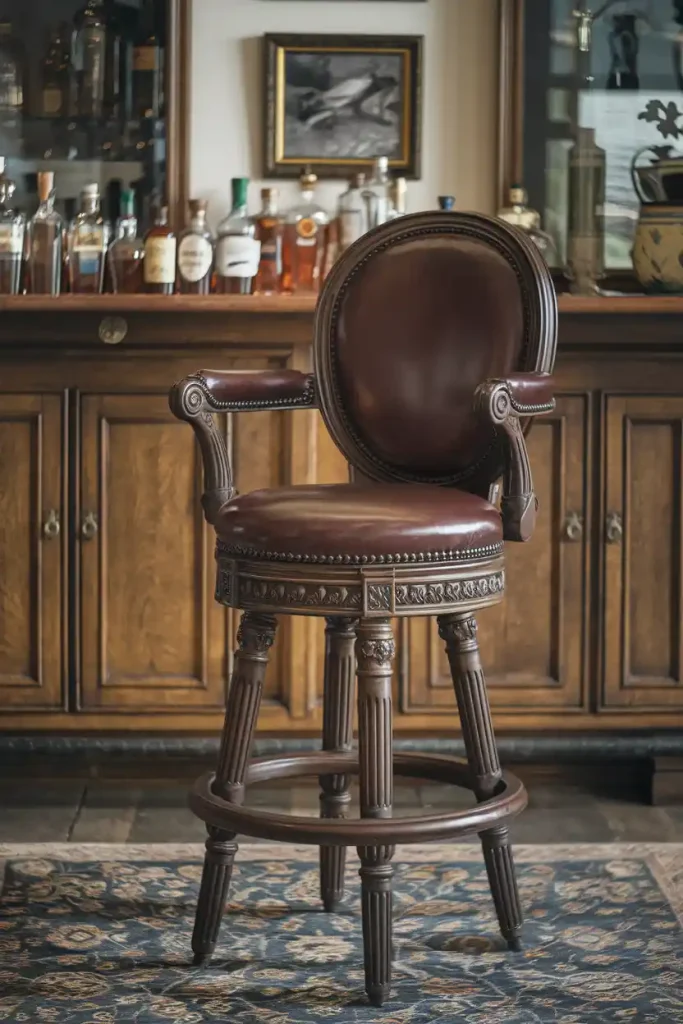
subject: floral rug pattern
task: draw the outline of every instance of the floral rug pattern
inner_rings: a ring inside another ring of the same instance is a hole
[[[386,1024],[569,1024],[683,1022],[683,847],[520,848],[518,859],[519,884],[526,917],[523,953],[509,953],[499,937],[481,857],[473,846],[398,851],[394,881],[396,957],[392,998],[380,1011],[369,1007],[364,996],[359,886],[355,851],[349,851],[347,898],[342,912],[327,916],[319,906],[316,852],[264,847],[242,849],[217,952],[210,967],[192,967],[189,944],[201,870],[201,848],[192,846],[164,857],[151,848],[128,857],[123,846],[110,857],[50,846],[26,856],[7,856],[0,908],[0,1021],[59,1024],[341,1024],[381,1021]]]

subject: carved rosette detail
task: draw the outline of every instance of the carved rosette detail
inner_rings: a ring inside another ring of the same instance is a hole
[[[375,639],[361,642],[358,649],[363,659],[374,662],[378,666],[383,667],[391,663],[395,655],[395,644],[393,639]]]

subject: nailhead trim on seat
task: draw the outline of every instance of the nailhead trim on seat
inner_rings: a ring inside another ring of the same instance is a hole
[[[510,403],[513,410],[521,416],[530,415],[546,412],[551,412],[556,408],[556,403],[554,399],[546,403],[523,405],[516,402],[510,394]]]
[[[429,552],[361,556],[355,555],[303,555],[291,553],[265,551],[252,547],[230,544],[218,540],[216,552],[217,556],[225,556],[235,558],[253,558],[274,561],[319,564],[333,564],[356,565],[372,564],[376,565],[451,562],[493,557],[503,553],[503,542],[475,548]]]

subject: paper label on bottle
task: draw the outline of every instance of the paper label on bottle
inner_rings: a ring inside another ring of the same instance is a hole
[[[365,233],[366,229],[366,214],[364,210],[359,209],[340,212],[339,220],[340,246],[343,250],[347,248]]]
[[[262,248],[261,243],[255,239],[245,235],[231,235],[219,239],[216,251],[216,271],[222,277],[253,278],[257,274]]]
[[[176,263],[176,239],[162,236],[152,236],[145,242],[144,279],[146,284],[171,284],[175,283]]]
[[[63,92],[58,88],[43,88],[43,111],[44,115],[49,116],[59,115],[61,113],[63,104]]]
[[[142,46],[133,48],[133,71],[145,71],[152,72],[156,70],[158,65],[158,51],[156,46]]]
[[[194,283],[201,281],[210,271],[213,258],[213,249],[209,240],[198,235],[189,235],[181,240],[178,249],[178,267],[181,275],[186,281]]]
[[[80,225],[75,229],[72,247],[72,251],[80,253],[85,253],[89,252],[100,253],[105,249],[106,244],[105,233],[103,225]]]
[[[14,255],[22,253],[23,249],[24,227],[22,223],[16,224],[6,224],[0,225],[0,253]]]

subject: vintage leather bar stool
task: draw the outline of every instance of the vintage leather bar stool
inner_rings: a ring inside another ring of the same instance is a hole
[[[178,383],[170,393],[173,413],[192,424],[201,446],[205,470],[204,512],[217,533],[217,601],[243,611],[216,774],[198,780],[190,804],[209,829],[193,942],[196,963],[214,952],[240,834],[320,845],[322,902],[332,912],[343,896],[345,846],[359,848],[366,985],[370,1001],[379,1006],[389,993],[391,973],[391,862],[395,845],[479,834],[501,931],[511,949],[519,948],[522,919],[506,820],[527,804],[523,785],[500,768],[479,652],[474,612],[504,599],[503,541],[526,541],[533,533],[536,505],[524,435],[527,418],[553,409],[551,373],[556,349],[557,317],[555,294],[548,269],[534,244],[514,227],[476,214],[432,212],[403,217],[370,232],[344,253],[325,282],[315,315],[313,376],[293,371],[201,372]],[[228,455],[213,413],[318,408],[336,444],[351,464],[352,484],[290,487],[235,496]],[[264,676],[279,613],[323,616],[327,619],[322,751],[249,760]],[[392,617],[434,615],[449,658],[468,759],[392,752]],[[450,783],[472,789],[479,804],[470,809],[392,820],[393,769],[404,775]],[[242,806],[247,782],[319,774],[322,793],[321,819],[265,812]],[[352,773],[359,773],[361,819],[344,818]],[[358,678],[358,753],[352,751],[354,675]],[[488,501],[492,485],[503,477],[501,509]]]

